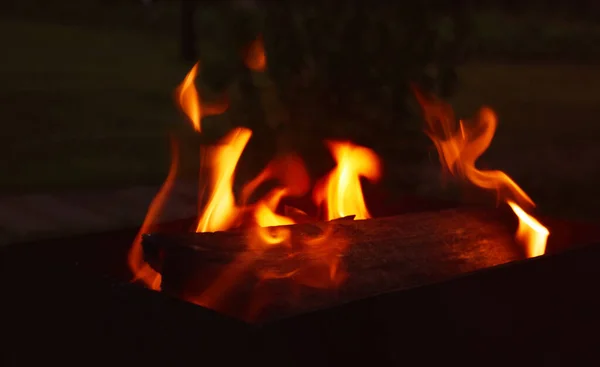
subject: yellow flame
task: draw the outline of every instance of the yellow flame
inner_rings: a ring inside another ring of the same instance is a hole
[[[212,173],[210,187],[211,185],[211,194],[198,222],[196,232],[211,232],[229,229],[237,218],[238,210],[236,206],[233,190],[233,181],[236,167],[243,151],[252,134],[251,130],[244,128],[236,128],[225,137],[210,153],[210,162]]]
[[[313,197],[316,204],[320,206],[326,203],[327,216],[328,220],[354,215],[356,219],[366,219],[371,217],[365,204],[360,181],[360,177],[364,177],[372,181],[378,181],[381,175],[381,169],[378,156],[370,149],[354,145],[349,142],[328,142],[328,146],[337,164],[325,179],[314,188]]]

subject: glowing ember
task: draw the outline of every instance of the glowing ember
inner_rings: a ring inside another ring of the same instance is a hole
[[[475,162],[488,148],[494,135],[497,125],[497,119],[495,114],[490,108],[481,108],[478,118],[473,121],[469,125],[460,120],[457,127],[452,109],[449,105],[439,100],[426,98],[422,93],[415,89],[416,96],[423,109],[428,127],[427,133],[436,146],[443,169],[482,188],[496,190],[499,199],[506,201],[519,219],[519,226],[516,237],[518,241],[524,245],[527,253],[530,257],[542,255],[545,251],[546,241],[549,234],[548,230],[523,210],[521,206],[534,206],[533,202],[525,192],[507,175],[503,171],[480,170],[475,167]]]
[[[176,91],[178,98],[179,105],[186,114],[192,123],[195,130],[199,132],[201,131],[201,115],[199,98],[197,90],[195,86],[195,81],[200,63],[196,63],[188,73]]]
[[[254,214],[254,218],[258,227],[253,233],[257,235],[248,245],[252,248],[259,249],[274,245],[282,245],[291,246],[290,239],[290,231],[286,228],[265,228],[272,227],[290,225],[295,223],[292,219],[275,213],[275,211],[281,199],[286,193],[286,189],[282,188],[278,188],[273,190],[267,197],[256,204]]]
[[[309,178],[302,162],[298,157],[291,155],[277,158],[270,162],[265,169],[246,185],[242,190],[241,206],[236,206],[232,190],[233,176],[237,162],[250,136],[250,131],[243,129],[235,129],[236,134],[230,134],[218,148],[211,168],[221,180],[213,179],[208,202],[200,220],[217,212],[215,226],[198,226],[198,231],[212,231],[230,229],[235,223],[239,225],[244,213],[251,213],[251,225],[247,231],[247,247],[250,252],[241,253],[209,286],[198,294],[190,295],[189,300],[206,307],[217,309],[220,303],[248,270],[269,251],[284,246],[290,250],[281,258],[277,268],[261,269],[253,275],[262,280],[291,279],[296,283],[321,288],[335,287],[346,277],[339,264],[340,254],[346,249],[346,242],[340,239],[330,240],[328,231],[316,236],[292,240],[291,231],[286,225],[296,224],[292,218],[277,213],[277,209],[282,198],[286,196],[300,196],[306,193],[309,187]],[[255,190],[263,184],[273,180],[277,181],[280,185],[253,204],[248,203]],[[259,305],[269,303],[263,298],[252,301],[251,312],[259,312]],[[221,154],[226,151],[230,153],[225,159]]]
[[[366,207],[359,178],[364,177],[372,181],[378,181],[381,175],[380,163],[376,154],[371,150],[367,148],[356,146],[349,142],[328,142],[328,146],[336,161],[337,165],[331,173],[314,188],[313,199],[318,206],[326,204],[326,218],[330,220],[355,215],[355,219],[366,219],[371,217]]]
[[[270,161],[268,165],[252,180],[245,184],[241,192],[241,201],[244,206],[249,202],[252,195],[257,189],[261,185],[271,180],[275,180],[281,183],[282,186],[286,188],[287,192],[284,196],[301,196],[308,192],[310,185],[310,179],[306,170],[304,163],[300,157],[292,154],[277,157]]]

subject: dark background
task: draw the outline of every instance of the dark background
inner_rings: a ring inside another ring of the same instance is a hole
[[[205,120],[203,139],[215,139],[237,124],[250,125],[267,146],[299,150],[310,164],[319,159],[316,152],[322,137],[346,137],[377,149],[386,165],[386,184],[397,192],[451,197],[455,192],[440,185],[437,157],[423,132],[423,122],[406,86],[415,81],[452,101],[460,117],[473,115],[481,105],[491,106],[499,115],[500,123],[494,143],[478,165],[506,171],[526,190],[544,212],[568,217],[597,218],[600,148],[596,146],[600,106],[600,5],[590,0],[558,5],[550,1],[473,1],[425,1],[416,5],[388,2],[338,1],[326,6],[319,2],[197,1],[193,21],[196,39],[192,42],[203,69],[199,84],[207,101],[227,93],[233,105],[227,114]],[[188,49],[182,55],[182,1],[157,1],[146,7],[140,1],[94,0],[67,1],[11,0],[0,5],[0,37],[3,50],[0,60],[0,117],[4,152],[0,167],[0,189],[6,194],[29,192],[55,192],[86,188],[122,187],[163,181],[169,165],[168,132],[174,132],[183,142],[182,177],[197,177],[198,138],[173,102],[173,92],[195,59]],[[270,73],[252,76],[240,66],[242,47],[259,33],[264,34]],[[247,169],[238,179],[247,179],[253,169]],[[262,160],[252,159],[257,170]]]

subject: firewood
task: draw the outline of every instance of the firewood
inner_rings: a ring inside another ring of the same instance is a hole
[[[401,290],[445,280],[470,272],[524,258],[523,252],[513,239],[513,231],[499,212],[470,208],[463,208],[364,220],[345,219],[328,222],[308,223],[285,226],[291,231],[292,247],[278,246],[268,250],[253,249],[247,245],[255,233],[248,229],[211,233],[150,234],[144,237],[143,244],[146,260],[163,275],[163,290],[194,301],[192,294],[200,294],[232,268],[236,273],[233,288],[218,292],[229,292],[228,297],[219,293],[219,302],[207,306],[245,319],[243,308],[258,294],[258,289],[270,284],[268,312],[263,310],[259,319],[280,317],[394,290]],[[320,290],[318,284],[298,285],[303,271],[315,271],[311,267],[317,260],[330,261],[332,256],[340,258],[340,269],[348,274],[341,284],[325,286]],[[328,235],[322,250],[306,251],[295,245],[306,239],[318,237],[324,233]],[[284,279],[260,280],[260,274],[265,271],[291,275]],[[341,242],[345,247],[336,249]]]

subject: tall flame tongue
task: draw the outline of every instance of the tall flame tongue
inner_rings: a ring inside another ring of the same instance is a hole
[[[331,141],[327,144],[337,164],[335,168],[320,182],[316,185],[313,194],[313,198],[318,207],[325,204],[327,221],[352,215],[357,219],[366,219],[371,217],[365,204],[360,181],[360,177],[364,177],[372,181],[379,181],[381,174],[381,170],[379,158],[373,151],[367,148],[356,146],[349,142],[339,142]]]
[[[151,268],[143,259],[143,252],[141,244],[142,235],[148,232],[150,228],[154,225],[163,208],[170,193],[174,185],[178,170],[179,158],[179,149],[176,141],[173,137],[171,141],[172,155],[172,160],[168,175],[164,183],[150,205],[142,225],[130,249],[128,260],[129,267],[134,275],[134,280],[141,280],[148,288],[159,291],[161,283],[161,275]]]
[[[236,206],[235,199],[233,192],[233,181],[236,167],[242,153],[252,134],[251,130],[244,128],[237,128],[232,131],[215,147],[208,151],[211,175],[210,190],[211,194],[198,222],[196,232],[211,232],[230,229],[237,219],[239,210]]]
[[[216,217],[221,225],[209,227],[211,231],[230,229],[235,219],[240,218],[247,212],[251,212],[254,225],[248,229],[248,240],[246,244],[249,251],[241,253],[232,263],[227,266],[208,288],[203,290],[201,294],[190,297],[192,301],[209,308],[218,308],[221,302],[244,274],[252,267],[253,263],[259,259],[263,252],[280,245],[290,245],[290,229],[283,227],[265,228],[269,226],[278,226],[294,224],[294,221],[275,212],[280,200],[283,196],[292,194],[300,195],[307,190],[309,179],[302,163],[293,156],[274,159],[256,178],[245,185],[242,191],[241,206],[235,206],[232,190],[232,179],[234,170],[240,155],[251,134],[247,129],[240,129],[243,135],[236,135],[230,134],[226,140],[230,143],[223,145],[235,148],[229,159],[214,159],[211,169],[227,177],[214,184],[208,204],[202,215],[203,219],[211,213],[222,213]],[[259,186],[267,181],[278,178],[285,184],[290,186],[274,188],[270,193],[253,205],[248,204],[251,195]],[[284,277],[288,275],[276,274],[280,277]],[[264,278],[261,274],[257,274],[260,278]]]
[[[549,231],[534,218],[525,211],[521,206],[534,207],[534,203],[528,195],[504,172],[495,170],[480,170],[475,167],[475,162],[488,148],[493,138],[497,125],[497,119],[495,113],[490,109],[485,107],[480,110],[478,118],[469,125],[460,120],[457,126],[452,109],[449,105],[432,97],[428,98],[415,88],[415,94],[423,110],[428,127],[426,132],[436,146],[443,169],[453,175],[464,179],[482,188],[496,190],[499,199],[504,200],[511,208],[520,221],[516,236],[517,240],[524,245],[528,256],[532,257],[544,254]]]

